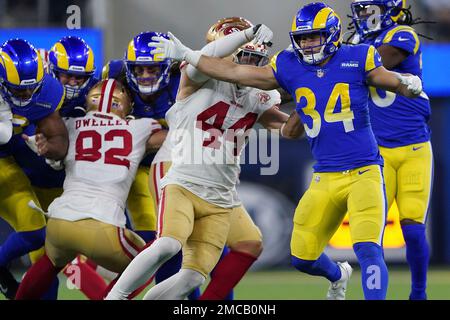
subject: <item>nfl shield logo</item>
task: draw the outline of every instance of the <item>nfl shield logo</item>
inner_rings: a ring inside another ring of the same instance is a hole
[[[317,69],[317,75],[320,79],[321,78],[323,77],[325,73],[323,69],[319,69],[318,71]]]

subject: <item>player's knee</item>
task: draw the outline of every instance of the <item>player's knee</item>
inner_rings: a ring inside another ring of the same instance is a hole
[[[158,245],[161,249],[160,254],[162,259],[163,258],[169,258],[173,256],[178,253],[181,249],[182,247],[181,243],[177,240],[173,238],[169,237],[161,237],[153,243],[153,246]]]
[[[417,199],[409,196],[406,200],[399,201],[398,206],[401,218],[401,223],[403,226],[403,222],[410,221],[414,222],[423,220],[426,212],[425,204],[421,201]],[[416,223],[421,223],[420,221]]]
[[[263,245],[262,241],[241,241],[237,243],[230,246],[230,249],[234,251],[248,254],[254,257],[259,257],[261,254],[263,250]]]
[[[373,242],[358,242],[353,245],[353,248],[356,255],[359,261],[362,261],[375,258],[382,257],[383,255],[383,250],[381,246]]]

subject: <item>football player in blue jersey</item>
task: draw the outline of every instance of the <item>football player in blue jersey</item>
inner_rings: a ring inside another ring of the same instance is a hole
[[[433,155],[430,140],[430,130],[427,124],[431,113],[429,99],[424,92],[417,98],[409,99],[400,95],[371,87],[369,105],[372,127],[384,161],[384,172],[388,209],[395,199],[399,210],[401,227],[406,245],[406,256],[411,272],[412,286],[409,299],[426,299],[426,281],[429,256],[425,225],[427,218],[433,178]],[[412,74],[422,78],[422,54],[421,45],[418,35],[410,25],[414,23],[406,6],[406,0],[382,0],[368,1],[360,0],[352,2],[353,23],[356,28],[356,42],[372,45],[378,50],[385,68],[396,72]]]
[[[86,115],[86,98],[87,92],[99,81],[95,76],[94,54],[92,50],[86,42],[82,38],[73,36],[67,36],[59,40],[52,48],[49,53],[49,69],[51,73],[64,87],[66,92],[66,96],[62,107],[60,111],[61,116],[66,117],[77,117]]]
[[[32,188],[29,179],[11,155],[26,144],[22,141],[35,133],[38,146],[42,144],[42,133],[47,137],[48,147],[38,149],[41,156],[55,160],[63,159],[67,151],[67,130],[59,114],[59,110],[64,99],[64,89],[58,82],[45,72],[41,57],[32,45],[23,39],[12,39],[4,43],[0,48],[0,77],[1,81],[0,92],[3,98],[11,109],[13,116],[13,135],[9,142],[0,148],[0,161],[2,169],[0,176],[1,183],[0,198],[1,206],[0,216],[9,223],[14,230],[0,247],[0,284],[4,294],[9,298],[13,298],[17,287],[17,282],[8,271],[7,267],[10,261],[27,253],[43,247],[45,236],[45,218],[41,212],[30,207],[39,207],[39,201]],[[37,260],[38,256],[34,254],[32,261]]]
[[[362,271],[362,285],[365,299],[385,299],[388,283],[388,271],[383,257],[382,238],[385,225],[386,207],[382,167],[383,163],[370,123],[368,104],[369,85],[415,98],[423,91],[420,78],[387,71],[381,64],[381,58],[375,48],[368,45],[348,46],[342,44],[340,19],[333,9],[322,3],[312,3],[301,8],[293,19],[290,35],[292,46],[274,55],[269,66],[261,67],[236,64],[227,60],[205,56],[185,46],[169,32],[170,40],[155,36],[153,46],[160,47],[153,52],[160,53],[169,58],[186,61],[205,74],[217,79],[267,90],[281,87],[295,98],[297,108],[281,131],[282,135],[291,137],[303,124],[316,162],[310,186],[300,201],[295,213],[291,244],[292,264],[302,272],[327,278],[331,283],[327,296],[328,299],[344,299],[347,283],[353,270],[348,263],[334,263],[322,252],[348,210],[350,218],[350,227],[353,247]]]

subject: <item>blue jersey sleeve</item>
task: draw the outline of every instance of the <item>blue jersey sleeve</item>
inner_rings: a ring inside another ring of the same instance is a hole
[[[370,45],[371,46],[365,46],[366,50],[363,52],[365,57],[364,60],[364,70],[365,74],[366,74],[375,69],[383,65],[382,63],[382,59],[376,48],[374,46]]]
[[[35,110],[38,115],[35,119],[35,122],[46,117],[52,113],[60,110],[64,102],[65,96],[65,90],[63,86],[55,79],[49,75],[46,75],[47,79],[44,81],[41,93],[36,104]]]
[[[416,54],[420,47],[420,41],[414,29],[408,26],[399,26],[387,32],[383,40],[383,45],[389,45],[394,47],[399,48],[407,52],[412,55]]]
[[[283,61],[283,55],[284,51],[280,51],[277,53],[271,58],[270,65],[272,69],[274,76],[281,88],[290,93],[290,91],[287,86],[286,82],[284,81],[282,68],[283,68],[283,64],[282,59]]]

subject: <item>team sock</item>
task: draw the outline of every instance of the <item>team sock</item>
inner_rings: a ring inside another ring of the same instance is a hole
[[[429,260],[429,250],[426,238],[426,228],[424,224],[414,224],[410,225],[403,225],[402,228],[403,235],[406,243],[406,256],[411,272],[411,290],[409,298],[411,300],[425,300],[427,297],[426,293],[427,277],[427,272]]]

